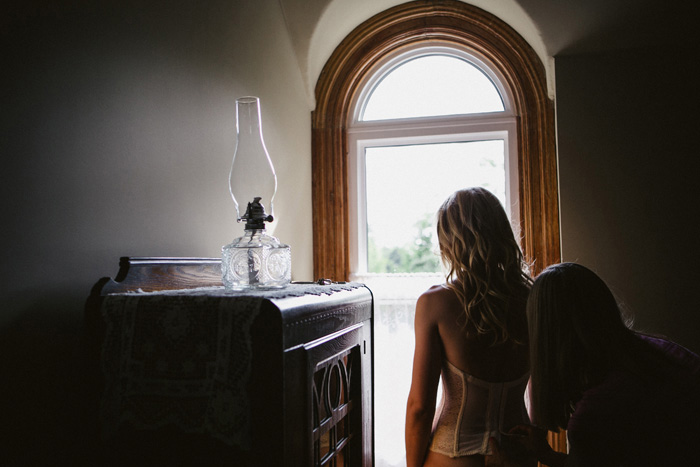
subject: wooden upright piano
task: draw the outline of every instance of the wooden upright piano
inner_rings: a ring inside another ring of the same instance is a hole
[[[120,465],[343,466],[371,466],[373,462],[372,405],[372,333],[373,303],[371,291],[359,283],[294,283],[284,289],[246,292],[226,292],[222,286],[219,260],[203,258],[148,258],[124,257],[116,278],[102,278],[94,287],[86,305],[86,325],[94,364],[95,424],[100,434],[101,457],[105,464]]]

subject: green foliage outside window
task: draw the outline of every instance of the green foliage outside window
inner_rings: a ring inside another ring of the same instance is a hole
[[[370,234],[368,238],[367,250],[368,254],[368,272],[375,273],[403,273],[440,272],[440,262],[433,243],[433,234],[434,228],[430,220],[431,215],[426,215],[414,225],[418,231],[413,243],[398,247],[378,247]]]

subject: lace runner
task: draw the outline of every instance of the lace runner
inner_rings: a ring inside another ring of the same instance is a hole
[[[182,432],[205,434],[230,445],[248,449],[250,445],[250,413],[246,387],[251,370],[252,354],[250,328],[258,313],[263,300],[310,294],[321,295],[362,287],[359,283],[325,285],[309,284],[295,284],[279,290],[228,292],[218,287],[144,293],[140,292],[108,295],[101,306],[106,328],[102,360],[105,385],[102,403],[102,428],[104,438],[111,438],[122,424],[127,423],[137,429],[150,430],[173,425]]]

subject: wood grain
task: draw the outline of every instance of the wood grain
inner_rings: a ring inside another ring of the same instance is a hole
[[[410,45],[437,41],[471,48],[489,59],[498,69],[512,91],[517,120],[520,209],[523,250],[528,258],[534,262],[533,273],[537,273],[550,264],[560,261],[558,201],[553,101],[548,98],[545,70],[536,53],[518,33],[498,18],[482,10],[458,1],[448,0],[437,1],[419,0],[394,7],[367,20],[348,35],[335,50],[323,69],[316,86],[316,107],[312,115],[312,182],[314,229],[314,277],[327,277],[337,280],[347,280],[350,272],[349,262],[348,145],[347,131],[352,111],[352,102],[366,76],[374,71],[379,60]]]
[[[312,172],[314,277],[327,277],[336,280],[348,280],[350,272],[349,249],[348,141],[347,130],[351,119],[353,98],[361,91],[360,85],[368,74],[373,73],[381,59],[408,46],[430,41],[437,41],[471,48],[489,59],[504,77],[513,94],[515,111],[517,116],[519,201],[523,252],[532,264],[532,274],[536,275],[547,266],[561,261],[554,111],[554,102],[548,97],[545,68],[532,47],[512,28],[498,18],[476,7],[454,0],[419,0],[391,8],[367,20],[350,33],[335,50],[322,70],[315,89],[316,107],[312,114]],[[566,452],[566,432],[550,433],[550,441],[555,449]]]
[[[221,262],[219,258],[171,257],[121,257],[119,270],[114,279],[108,279],[100,292],[104,295],[111,293],[120,293],[140,290],[145,292],[215,286],[223,286],[221,270]]]

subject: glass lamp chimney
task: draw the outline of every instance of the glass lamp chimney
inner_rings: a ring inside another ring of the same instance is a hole
[[[258,97],[242,97],[236,100],[236,128],[237,136],[236,145],[229,177],[229,189],[235,205],[238,223],[242,221],[249,202],[259,197],[266,206],[270,215],[274,215],[273,201],[277,187],[277,179],[273,165],[263,139],[260,102]]]
[[[235,205],[237,222],[245,221],[244,235],[222,248],[222,279],[227,290],[279,288],[286,286],[291,280],[291,255],[289,246],[279,242],[277,238],[267,234],[264,223],[273,221],[273,201],[276,191],[277,179],[269,154],[265,146],[262,133],[260,103],[258,97],[243,97],[236,100],[237,130],[237,140],[229,180],[230,191]],[[266,204],[269,209],[269,214],[265,208]]]

